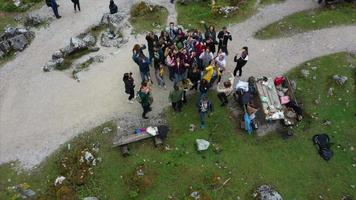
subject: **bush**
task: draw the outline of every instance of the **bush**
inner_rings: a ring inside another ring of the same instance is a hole
[[[136,17],[143,16],[159,11],[162,7],[157,5],[151,5],[145,2],[141,2],[132,6],[130,13],[132,17]]]

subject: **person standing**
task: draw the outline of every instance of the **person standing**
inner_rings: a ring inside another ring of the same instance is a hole
[[[148,83],[147,81],[143,81],[141,85],[140,89],[137,94],[140,103],[143,109],[142,117],[143,119],[147,119],[149,118],[145,115],[149,112],[152,111],[151,105],[153,101],[153,99],[151,95],[151,89],[148,85]]]
[[[241,51],[240,57],[238,59],[238,54],[236,54],[234,58],[234,62],[236,62],[236,66],[234,70],[233,74],[235,77],[238,71],[239,73],[239,75],[237,76],[241,77],[242,73],[242,68],[248,61],[248,46],[247,48],[246,46],[242,48]]]
[[[218,83],[217,90],[218,94],[217,95],[220,101],[221,101],[221,105],[222,107],[229,103],[227,97],[232,93],[233,89],[233,77],[232,77],[227,81],[223,83],[224,84]]]
[[[230,33],[231,32],[228,32],[226,27],[223,27],[222,32],[221,30],[218,34],[219,43],[218,48],[218,52],[220,52],[220,48],[227,56],[228,54],[228,50],[227,46],[228,44],[228,40],[232,41],[232,37]]]
[[[146,37],[147,42],[147,46],[149,54],[149,59],[151,62],[154,57],[154,48],[157,44],[158,46],[158,36],[152,31],[148,33]]]
[[[210,100],[209,100],[207,96],[203,96],[201,100],[199,101],[198,108],[200,119],[200,126],[203,130],[205,127],[205,116],[208,112],[211,115],[213,111],[213,105]]]
[[[204,71],[206,67],[210,64],[211,60],[215,57],[214,56],[212,52],[210,52],[210,48],[206,48],[205,51],[200,54],[199,57],[201,64],[201,70]]]
[[[149,68],[150,62],[148,58],[142,53],[141,52],[138,56],[134,55],[133,56],[134,61],[139,65],[140,74],[141,76],[142,82],[147,81],[152,81],[150,77],[150,73]]]
[[[169,26],[166,30],[171,41],[171,42],[175,42],[176,40],[177,35],[178,33],[178,29],[175,25],[174,22],[170,22],[169,25]]]
[[[206,30],[205,35],[205,41],[208,48],[209,46],[209,48],[214,55],[216,50],[215,46],[217,43],[216,38],[216,34],[214,26],[210,26],[208,27],[204,22],[204,26]]]
[[[125,73],[123,77],[123,81],[125,86],[125,93],[129,94],[129,95],[128,99],[129,103],[133,103],[134,93],[134,89],[135,85],[134,84],[134,80],[132,76],[132,75],[131,71],[130,73]]]
[[[172,91],[171,91],[169,95],[169,99],[172,105],[173,110],[177,112],[181,112],[182,104],[183,95],[183,91],[176,85]]]
[[[76,13],[78,8],[78,11],[81,11],[80,7],[80,3],[79,0],[71,0],[74,5],[74,10]]]
[[[58,12],[58,7],[59,7],[56,1],[57,0],[52,0],[50,1],[51,3],[51,7],[53,11],[56,18],[58,19],[62,18],[61,17]]]
[[[118,8],[116,4],[115,4],[113,0],[110,0],[109,8],[110,10],[110,14],[114,14],[118,12]]]

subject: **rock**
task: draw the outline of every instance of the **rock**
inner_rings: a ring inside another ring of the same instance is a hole
[[[55,51],[52,55],[52,59],[54,60],[59,59],[64,57],[63,52],[59,50]]]
[[[315,66],[310,68],[314,71],[318,70],[317,69],[317,67],[316,68]]]
[[[10,38],[15,36],[16,34],[16,28],[12,27],[7,27],[6,29],[5,27],[4,35],[5,33],[5,37]]]
[[[33,190],[29,189],[27,189],[21,192],[22,198],[26,198],[25,199],[34,197],[36,194]]]
[[[258,187],[253,194],[253,198],[256,200],[283,200],[282,196],[275,190],[274,190],[272,186],[268,185],[262,185]]]
[[[62,53],[64,57],[69,55],[73,53],[75,51],[74,47],[70,46],[72,45],[68,45],[63,48],[59,50],[62,52]]]
[[[37,27],[44,23],[47,19],[44,18],[38,15],[34,14],[31,14],[27,15],[24,23],[26,27]]]
[[[35,37],[35,33],[34,32],[27,29],[22,28],[18,28],[17,30],[16,28],[16,34],[18,35],[23,34],[29,42],[31,40]]]
[[[302,68],[301,73],[306,79],[308,77],[310,73],[309,70],[305,69],[303,69]]]
[[[223,7],[219,8],[218,13],[226,16],[231,14],[235,12],[235,11],[239,9],[239,7],[235,6],[225,6],[227,7]]]
[[[209,142],[203,139],[196,139],[197,146],[197,150],[199,151],[203,151],[208,149],[210,144]]]
[[[196,130],[196,126],[194,124],[190,124],[189,126],[189,128],[190,126],[189,131],[194,132]]]
[[[334,75],[333,77],[333,81],[334,80],[340,85],[344,85],[345,83],[348,79],[346,76],[338,75]]]
[[[87,48],[87,46],[85,42],[81,39],[77,37],[72,37],[70,40],[70,46],[75,50],[79,50]]]
[[[88,164],[92,162],[94,160],[95,160],[94,156],[91,154],[93,153],[91,153],[87,151],[86,151],[84,155],[84,157]]]
[[[7,53],[11,51],[11,47],[8,41],[4,41],[0,42],[0,50],[6,54]]]
[[[324,120],[323,123],[324,126],[330,126],[332,124],[331,121],[327,120]]]
[[[27,47],[28,43],[28,41],[26,37],[22,34],[17,36],[16,36],[10,39],[9,38],[9,42],[13,50],[18,51],[22,51]]]
[[[104,56],[102,55],[97,55],[89,58],[92,59],[92,62],[95,63],[103,62],[104,60]]]
[[[94,46],[96,47],[91,47],[88,49],[92,52],[96,52],[100,50],[100,47]]]
[[[120,29],[122,25],[122,23],[124,19],[126,14],[118,12],[118,13],[113,14],[107,13],[104,14],[101,20],[100,25],[113,25],[116,29]]]
[[[329,88],[327,96],[329,96],[329,97],[334,95],[334,88],[332,87],[330,88]]]
[[[297,89],[297,84],[295,80],[291,80],[291,85],[294,91],[295,90]]]
[[[112,33],[108,32],[103,32],[101,36],[101,40],[100,42],[102,46],[107,47],[115,47],[119,48],[120,47],[128,41],[126,40],[124,40],[119,34],[113,35]]]
[[[87,34],[82,40],[85,42],[86,46],[94,46],[96,43],[96,38],[90,34]]]
[[[96,197],[86,197],[82,200],[100,200]]]
[[[60,176],[56,178],[54,183],[54,187],[55,186],[61,185],[66,178],[64,176]]]
[[[61,66],[64,62],[64,59],[62,58],[58,58],[60,59],[54,59],[49,61],[44,65],[43,70],[43,71],[47,72],[51,71],[57,67]]]
[[[200,193],[198,191],[194,191],[189,195],[195,200],[201,199],[200,198]]]
[[[106,134],[111,132],[112,130],[112,129],[108,127],[104,127],[102,131],[103,134]]]

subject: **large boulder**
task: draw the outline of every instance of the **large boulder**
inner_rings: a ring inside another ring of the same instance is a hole
[[[26,27],[37,27],[46,22],[47,19],[40,16],[36,14],[30,14],[26,16],[25,21],[24,23]]]
[[[125,18],[126,14],[124,13],[114,13],[116,14],[105,13],[102,18],[101,21],[100,25],[112,25],[117,28],[120,28]]]
[[[100,44],[105,47],[115,47],[120,48],[121,46],[127,42],[127,40],[126,40],[118,34],[115,35],[115,34],[108,32],[103,32],[101,36]]]
[[[59,59],[64,57],[63,52],[59,50],[55,51],[52,55],[52,59],[54,60]]]
[[[16,34],[16,28],[12,27],[6,27],[4,33],[5,37],[7,38],[11,38],[15,36]]]
[[[35,33],[34,32],[24,28],[17,28],[15,32],[17,36],[18,35],[23,35],[25,36],[27,40],[31,40],[35,37]]]
[[[81,39],[78,37],[72,37],[70,40],[70,45],[73,49],[74,47],[74,50],[79,50],[87,48],[87,46],[85,42]]]
[[[9,38],[9,42],[11,46],[14,51],[23,51],[27,46],[29,42],[28,41],[24,34],[20,34],[22,35],[18,35],[10,39]]]
[[[4,52],[5,54],[11,51],[11,47],[8,41],[5,40],[5,41],[0,42],[0,50]]]
[[[271,186],[269,185],[262,185],[258,187],[253,194],[253,198],[256,200],[283,200],[282,196]]]
[[[87,47],[88,46],[94,46],[96,43],[96,39],[93,35],[89,34],[88,34],[84,36],[82,40],[83,40]]]
[[[43,71],[47,72],[51,71],[57,67],[61,66],[64,62],[64,59],[62,58],[58,58],[60,59],[53,59],[49,61],[44,65],[43,70]]]

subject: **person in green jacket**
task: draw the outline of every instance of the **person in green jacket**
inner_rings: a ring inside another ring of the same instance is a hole
[[[148,85],[147,81],[144,81],[141,85],[140,89],[137,94],[138,95],[140,100],[140,104],[141,104],[143,109],[142,118],[147,119],[149,118],[145,115],[149,112],[152,111],[151,105],[153,101],[153,99],[151,95],[151,89]]]
[[[169,95],[169,99],[172,105],[172,108],[177,112],[181,112],[182,104],[183,95],[183,91],[179,89],[178,85],[174,86],[174,90],[171,91]]]

